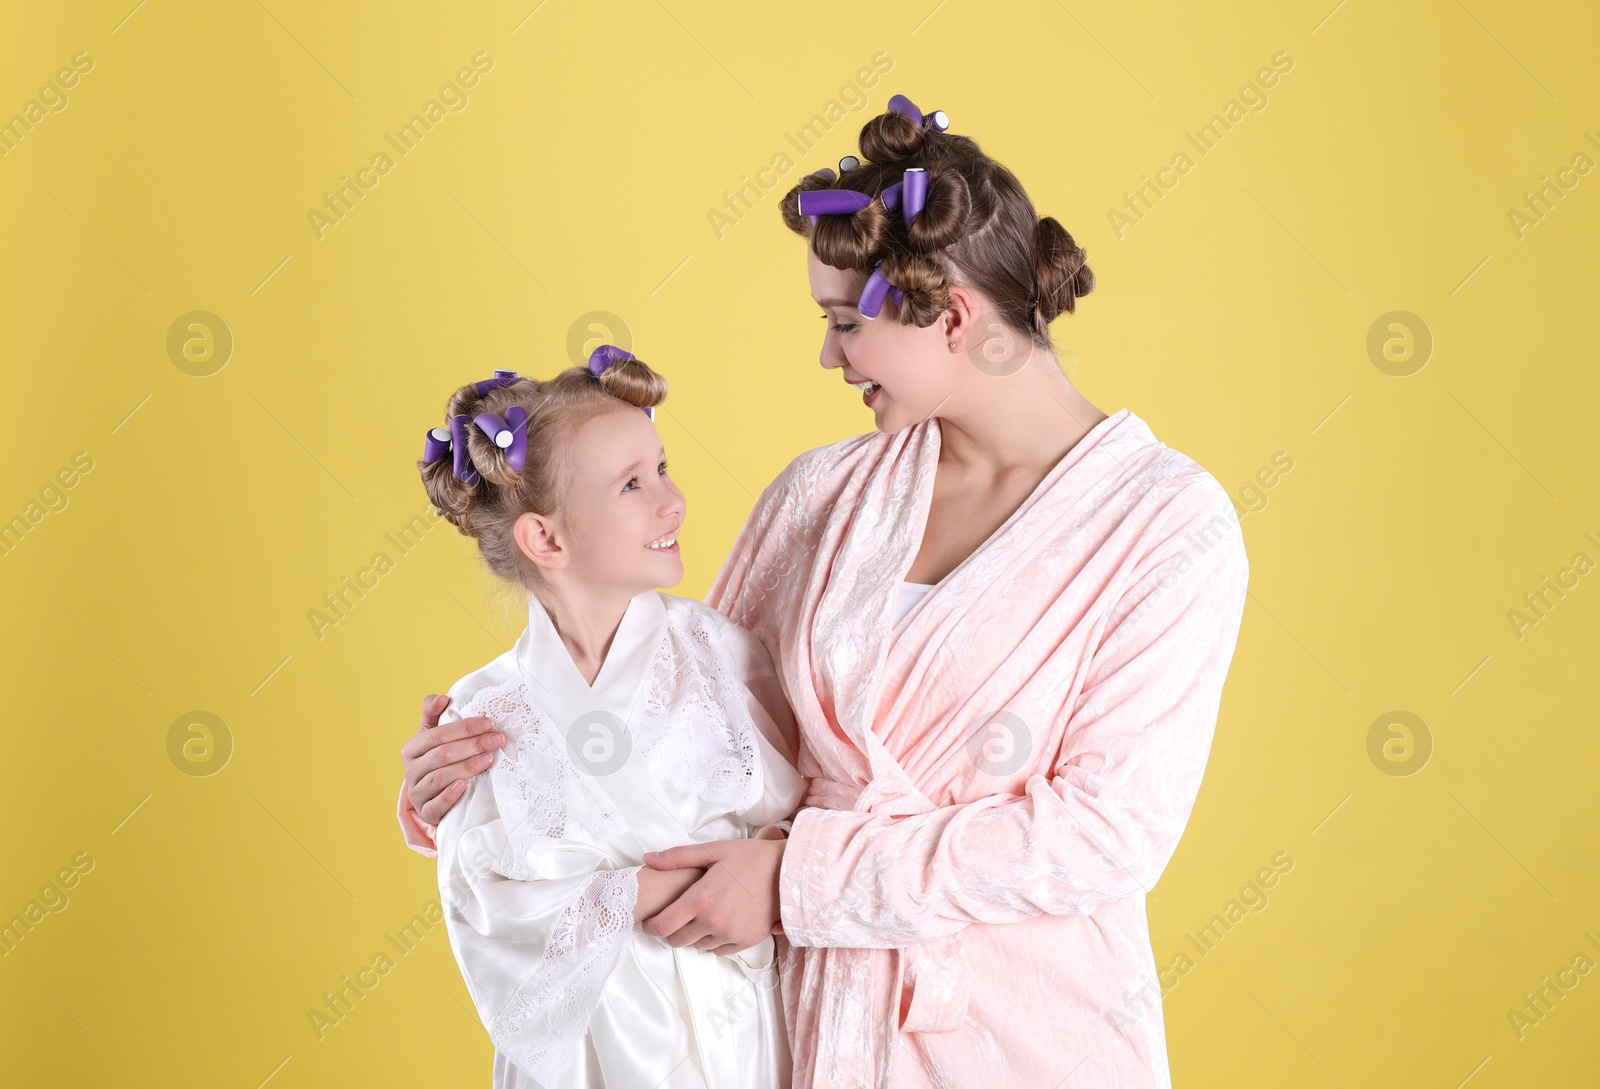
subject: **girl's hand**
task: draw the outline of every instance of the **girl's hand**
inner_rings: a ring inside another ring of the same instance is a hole
[[[687,845],[645,855],[646,866],[660,871],[703,866],[706,874],[666,908],[643,922],[643,929],[674,947],[691,946],[725,956],[753,947],[776,930],[779,919],[778,879],[787,839],[752,838]]]
[[[706,871],[696,868],[673,870],[658,870],[645,866],[639,869],[637,876],[637,896],[633,917],[636,922],[646,919],[669,905],[700,878]]]
[[[464,793],[467,779],[490,768],[496,751],[507,739],[488,717],[465,718],[441,727],[437,721],[450,702],[448,696],[430,695],[423,699],[419,731],[406,741],[401,749],[407,797],[420,820],[435,826]]]

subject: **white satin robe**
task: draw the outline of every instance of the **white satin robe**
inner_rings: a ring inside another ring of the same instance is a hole
[[[469,992],[496,1048],[492,1083],[498,1089],[691,1089],[768,1089],[789,1086],[791,1070],[770,938],[732,958],[666,945],[632,920],[643,853],[680,844],[750,836],[760,826],[790,818],[804,791],[793,763],[795,728],[767,653],[754,637],[699,601],[649,591],[632,598],[593,687],[585,683],[541,604],[530,599],[529,625],[513,649],[455,684],[443,722],[487,713],[509,736],[489,772],[476,776],[436,829],[438,876],[449,937]]]

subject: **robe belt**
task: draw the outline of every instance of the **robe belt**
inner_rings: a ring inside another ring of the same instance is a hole
[[[970,981],[959,932],[892,950],[899,987],[890,989],[889,1002],[894,1008],[880,1011],[881,1023],[900,1032],[948,1032],[960,1028],[967,1011]],[[863,787],[821,779],[812,780],[805,804],[900,816],[931,812],[937,807],[895,767],[895,773],[879,776]]]
[[[692,947],[673,949],[674,958],[688,1003],[696,1057],[709,1089],[741,1089],[736,1042],[732,1035],[738,1022],[745,1016],[760,1015],[743,983],[759,992],[775,990],[774,940],[770,938],[726,959]],[[725,959],[733,962],[745,978],[735,982],[718,962]]]

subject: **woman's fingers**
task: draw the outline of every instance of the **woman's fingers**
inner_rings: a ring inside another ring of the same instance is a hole
[[[423,698],[421,712],[421,726],[423,730],[437,727],[439,717],[450,702],[449,695],[429,694]]]
[[[465,792],[470,776],[456,781],[445,787],[443,791],[435,796],[419,810],[419,816],[430,825],[437,826],[445,815],[461,798]]]
[[[469,741],[490,732],[503,736],[495,727],[492,719],[481,716],[461,719],[444,725],[423,726],[403,743],[401,757],[408,762],[427,758],[436,763],[441,755],[436,750],[444,748],[444,762],[455,762],[465,751],[459,743]]]
[[[401,749],[407,792],[413,808],[421,819],[435,825],[465,791],[464,781],[488,769],[493,762],[494,754],[506,741],[505,733],[496,729],[492,719],[478,715],[438,726],[438,717],[448,703],[448,697],[430,697],[423,702],[422,722],[417,733],[407,740]]]
[[[664,851],[646,853],[643,857],[644,863],[653,869],[666,870],[689,868],[708,868],[720,860],[720,853],[715,850],[713,844],[691,844],[671,848]]]

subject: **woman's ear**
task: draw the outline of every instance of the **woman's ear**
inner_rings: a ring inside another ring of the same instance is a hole
[[[570,557],[558,535],[555,521],[547,516],[531,512],[525,512],[518,517],[513,526],[513,537],[520,551],[533,563],[544,570],[560,570],[570,562]]]
[[[947,289],[949,304],[942,316],[942,332],[951,352],[965,352],[969,340],[975,333],[982,310],[981,301],[975,292],[963,285],[952,285]]]

